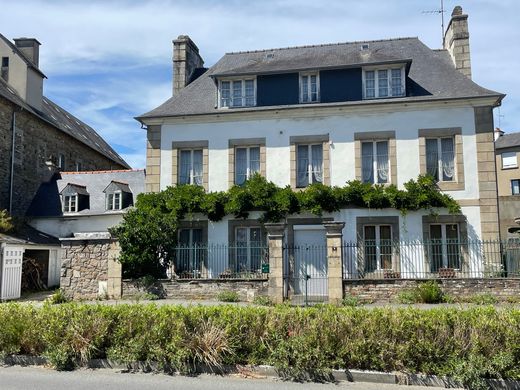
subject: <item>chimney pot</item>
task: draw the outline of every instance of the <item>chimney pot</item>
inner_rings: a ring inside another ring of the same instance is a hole
[[[461,6],[455,6],[451,15],[452,16],[458,16],[462,15],[463,11]]]

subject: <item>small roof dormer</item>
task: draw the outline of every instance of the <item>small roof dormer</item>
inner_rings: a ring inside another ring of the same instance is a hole
[[[90,195],[87,190],[86,186],[72,183],[67,183],[67,184],[60,193],[62,202],[62,209],[63,213],[73,213],[80,212],[86,209],[90,209]]]
[[[105,211],[117,211],[125,209],[133,205],[133,196],[132,192],[128,183],[113,180],[103,191],[105,194]]]

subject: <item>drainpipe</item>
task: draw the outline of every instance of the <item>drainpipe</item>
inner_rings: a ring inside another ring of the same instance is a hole
[[[12,132],[11,155],[10,173],[9,196],[9,214],[12,215],[13,197],[13,191],[14,173],[15,151],[16,129],[16,110],[17,109],[13,108],[12,117]],[[20,107],[20,111],[22,110]]]

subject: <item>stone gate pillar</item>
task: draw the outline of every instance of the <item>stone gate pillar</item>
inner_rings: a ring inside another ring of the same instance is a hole
[[[269,271],[268,294],[274,303],[282,303],[284,296],[283,292],[284,287],[283,274],[283,241],[286,223],[266,223],[264,226],[267,232],[269,251]]]
[[[330,303],[339,303],[343,298],[343,272],[342,237],[343,239],[342,230],[346,224],[343,222],[328,222],[323,224],[326,230],[327,255],[328,271],[328,298]]]

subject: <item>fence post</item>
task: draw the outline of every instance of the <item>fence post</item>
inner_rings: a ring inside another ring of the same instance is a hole
[[[343,248],[342,243],[342,230],[345,226],[345,222],[328,222],[323,224],[326,230],[327,257],[328,269],[328,298],[330,303],[339,303],[343,298],[343,257],[342,252]]]
[[[283,290],[284,286],[283,275],[283,240],[286,223],[266,223],[264,226],[267,232],[269,251],[269,270],[268,293],[274,303],[282,303],[284,297]]]

